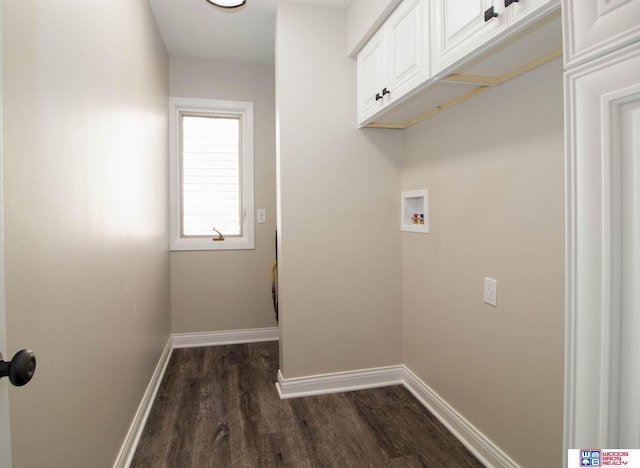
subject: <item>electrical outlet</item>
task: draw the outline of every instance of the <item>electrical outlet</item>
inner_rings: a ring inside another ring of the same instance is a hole
[[[484,277],[484,302],[497,308],[497,280],[492,278]]]
[[[266,209],[258,209],[257,212],[257,223],[262,224],[266,223]]]

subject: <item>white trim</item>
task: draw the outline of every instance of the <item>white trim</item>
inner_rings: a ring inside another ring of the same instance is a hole
[[[268,341],[275,341],[279,340],[279,331],[277,327],[265,328],[239,330],[222,331],[201,333],[185,333],[173,334],[173,348],[179,348],[196,347],[257,342]]]
[[[366,389],[403,384],[403,366],[390,366],[386,367],[326,374],[295,378],[285,379],[279,370],[276,386],[281,399],[285,399]]]
[[[4,242],[4,212],[3,207],[4,203],[3,192],[3,115],[2,70],[2,47],[3,49],[2,39],[3,6],[0,1],[0,351],[7,360],[11,359],[7,346],[6,320],[5,297]],[[11,444],[10,417],[9,400],[8,379],[4,379],[0,384],[0,466],[8,468],[12,467]]]
[[[393,385],[403,385],[466,447],[486,466],[510,468],[519,468],[518,464],[513,460],[483,433],[461,415],[448,403],[404,365],[384,367],[285,379],[280,371],[278,371],[276,387],[281,399],[286,399],[375,388]]]
[[[582,0],[562,0],[563,32],[565,69],[568,70],[581,65],[591,60],[606,56],[607,54],[623,48],[637,41],[640,36],[640,25],[635,19],[640,8],[638,1],[610,1],[609,5],[599,12],[600,6],[593,2],[586,2]]]
[[[619,447],[621,415],[628,416],[631,407],[621,396],[622,382],[620,346],[626,346],[633,341],[624,337],[621,316],[628,323],[638,319],[637,307],[621,307],[623,246],[621,242],[621,170],[619,166],[622,148],[620,129],[620,108],[631,99],[637,102],[640,91],[636,70],[640,64],[640,42],[577,67],[565,73],[566,255],[565,397],[564,436],[565,450],[588,446]]]
[[[138,408],[117,458],[114,464],[114,468],[124,468],[129,467],[135,453],[140,438],[154,401],[172,353],[173,345],[172,337],[170,336],[160,356],[159,360]]]
[[[464,445],[486,466],[496,467],[515,468],[520,466],[505,453],[483,433],[460,414],[448,403],[404,365],[404,378],[403,385]]]

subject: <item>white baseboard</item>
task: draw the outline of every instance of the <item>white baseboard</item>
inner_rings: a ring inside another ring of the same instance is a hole
[[[486,467],[519,468],[518,464],[514,461],[486,436],[461,415],[434,391],[404,365],[386,367],[287,379],[278,371],[276,387],[281,399],[285,399],[342,392],[402,384],[435,416],[445,425],[450,432],[474,454]]]
[[[173,341],[171,335],[164,348],[141,401],[117,458],[114,464],[114,468],[126,468],[130,465],[149,414],[164,374],[172,352],[173,346]]]
[[[277,327],[263,328],[199,333],[183,333],[173,334],[173,348],[180,348],[234,344],[267,341],[275,341],[279,340],[279,331]]]
[[[284,379],[280,371],[278,373],[276,386],[281,399],[295,398],[300,397],[358,390],[401,384],[403,382],[402,375],[402,366],[391,366],[378,368],[354,371],[319,375],[298,378]]]
[[[468,421],[409,369],[404,365],[404,385],[432,414],[438,418],[443,425],[479,459],[485,466],[492,467],[519,468],[518,464],[514,461],[476,427]]]

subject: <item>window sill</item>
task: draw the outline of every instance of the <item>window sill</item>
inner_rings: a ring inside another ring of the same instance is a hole
[[[186,238],[172,239],[170,245],[170,251],[204,251],[233,250],[254,250],[254,244],[253,239],[228,237],[221,241],[214,241],[209,237],[204,238]]]

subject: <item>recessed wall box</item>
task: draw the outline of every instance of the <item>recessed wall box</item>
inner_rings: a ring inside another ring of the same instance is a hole
[[[404,191],[401,195],[401,230],[406,232],[429,233],[428,210],[428,189],[420,189],[422,190]]]

